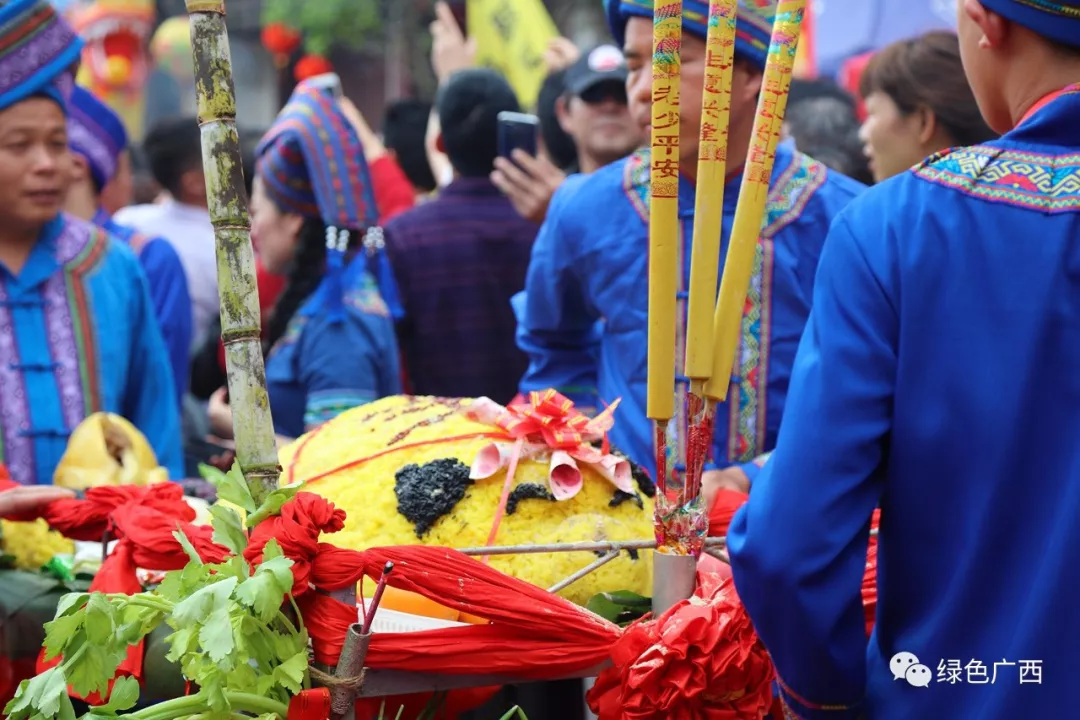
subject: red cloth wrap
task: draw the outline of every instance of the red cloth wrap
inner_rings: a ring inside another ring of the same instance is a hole
[[[677,604],[656,619],[639,621],[629,626],[610,651],[613,665],[602,672],[587,697],[590,708],[602,720],[737,720],[762,717],[773,705],[772,683],[776,675],[769,657],[736,593],[732,579],[720,580],[708,573],[699,573],[695,597]]]
[[[135,594],[144,590],[136,575],[137,568],[160,571],[179,570],[190,560],[172,533],[178,529],[183,531],[205,562],[219,563],[229,556],[229,550],[211,541],[212,528],[190,525],[197,513],[184,501],[182,487],[171,482],[146,486],[122,486],[89,488],[84,499],[62,499],[49,504],[40,515],[52,529],[73,540],[102,542],[107,531],[118,542],[91,583],[90,590],[95,592]],[[126,660],[119,666],[118,675],[129,675],[142,682],[143,647],[141,643],[130,648]],[[61,657],[46,661],[43,649],[36,664],[38,673],[59,664]],[[15,486],[11,481],[0,477],[0,492]],[[85,699],[93,705],[105,701],[97,693]],[[25,516],[4,518],[25,521],[37,518]]]
[[[328,592],[354,587],[362,577],[379,578],[387,561],[396,564],[387,579],[392,587],[420,594],[447,607],[491,620],[490,625],[472,625],[412,633],[374,635],[366,659],[371,668],[450,674],[474,674],[477,670],[538,680],[555,679],[600,665],[610,658],[614,663],[590,696],[600,710],[602,720],[660,718],[716,720],[738,717],[732,708],[756,707],[769,688],[770,671],[730,581],[702,577],[697,600],[683,602],[655,621],[638,623],[625,631],[572,603],[448,548],[418,546],[372,548],[361,553],[318,542],[322,534],[341,530],[346,515],[320,496],[299,492],[280,512],[254,529],[245,556],[254,564],[261,559],[266,542],[273,537],[294,563],[296,600],[313,641],[316,662],[336,664],[348,626],[358,621],[357,609],[313,588]],[[183,501],[179,486],[166,484],[142,488],[102,488],[88,491],[86,500],[60,500],[43,513],[56,530],[97,541],[107,528],[120,541],[96,579],[94,589],[109,592],[138,592],[135,567],[169,571],[184,567],[188,559],[171,533],[180,526],[205,562],[221,562],[229,552],[211,541],[211,528],[190,526],[194,513]],[[483,688],[450,694],[451,711],[475,707],[495,691]],[[119,672],[141,679],[141,648],[134,650]],[[375,717],[382,702],[375,699],[357,702],[358,718]],[[706,698],[705,709],[692,711],[685,697]],[[409,707],[424,703],[426,695],[407,697]],[[737,499],[728,496],[727,523]]]

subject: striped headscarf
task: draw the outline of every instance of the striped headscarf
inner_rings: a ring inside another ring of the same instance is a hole
[[[0,111],[35,95],[44,95],[55,100],[66,109],[66,104],[74,85],[73,69],[79,58],[83,44],[69,24],[61,17],[47,0],[14,0],[0,6]]]
[[[738,5],[735,51],[737,57],[741,57],[764,69],[777,7],[777,0],[739,0]],[[620,47],[625,41],[625,26],[630,17],[653,18],[654,0],[604,0],[610,28]],[[683,0],[683,32],[705,39],[708,22],[708,2],[699,0]],[[665,0],[655,0],[662,6]]]
[[[71,150],[85,159],[98,188],[104,187],[115,175],[120,154],[126,149],[128,142],[127,134],[122,121],[116,113],[87,89],[77,86],[73,89],[68,105],[68,139]]]

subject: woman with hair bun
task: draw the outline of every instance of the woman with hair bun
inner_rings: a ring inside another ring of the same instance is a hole
[[[392,278],[384,272],[385,252],[370,175],[358,136],[335,99],[325,91],[305,81],[298,86],[271,129],[258,145],[251,203],[252,239],[267,270],[286,276],[285,286],[276,300],[265,328],[266,378],[275,431],[282,441],[290,440],[356,406],[402,391],[392,309],[396,302]],[[209,412],[213,433],[226,439],[232,436],[232,415],[222,388],[210,400]]]
[[[963,70],[957,35],[947,31],[933,31],[912,39],[899,41],[884,48],[871,59],[860,79],[860,94],[864,100],[867,117],[859,133],[876,183],[908,170],[928,156],[951,147],[975,145],[998,137],[984,121]]]

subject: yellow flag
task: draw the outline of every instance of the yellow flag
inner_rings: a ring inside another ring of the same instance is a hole
[[[467,0],[466,20],[468,33],[477,43],[477,64],[500,71],[513,87],[523,107],[532,108],[535,104],[539,90],[547,74],[544,55],[550,41],[558,37],[558,30],[541,0]]]

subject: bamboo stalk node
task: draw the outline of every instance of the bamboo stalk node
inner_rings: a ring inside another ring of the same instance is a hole
[[[221,336],[222,342],[226,346],[236,343],[241,343],[247,341],[261,341],[261,333],[259,328],[238,328],[227,332],[223,331]]]
[[[188,13],[198,13],[198,12],[218,14],[224,16],[226,15],[225,0],[186,0],[186,8]]]

